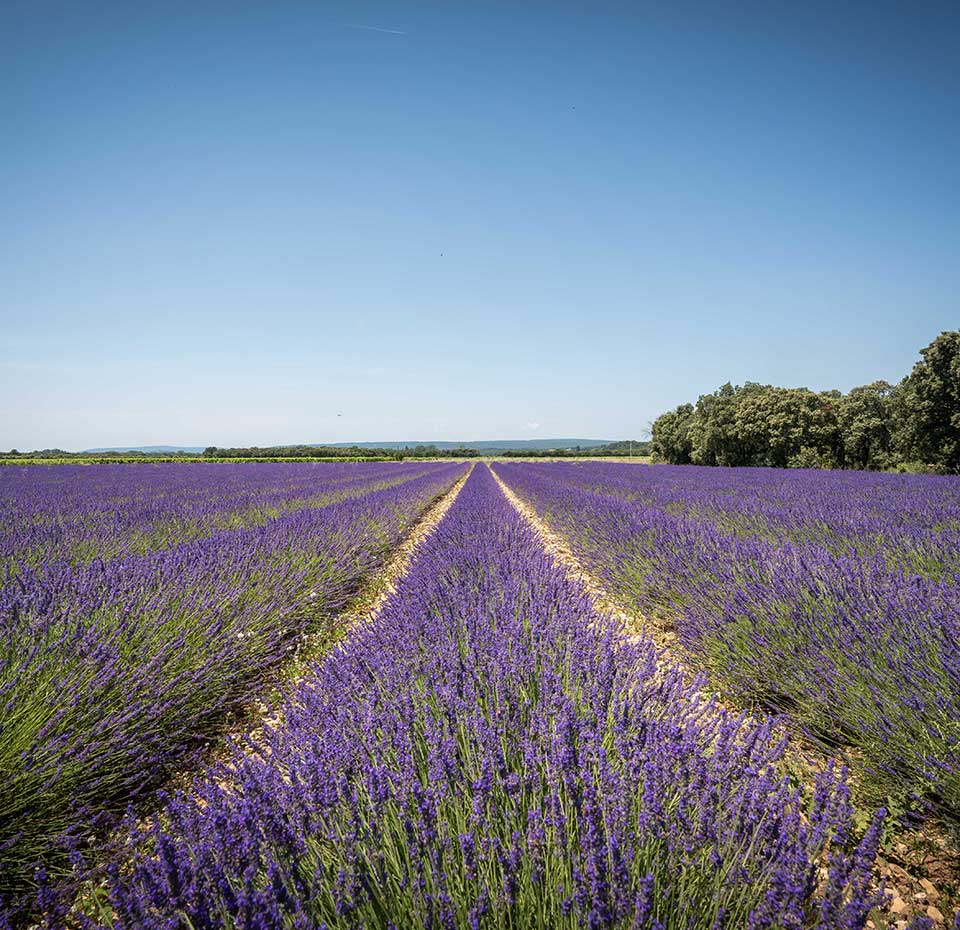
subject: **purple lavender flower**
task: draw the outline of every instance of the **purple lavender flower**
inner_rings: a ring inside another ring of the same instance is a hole
[[[129,835],[125,861],[108,879],[114,927],[154,930],[178,920],[205,927],[289,926],[306,915],[313,926],[622,927],[795,927],[825,904],[807,882],[815,863],[826,860],[851,907],[821,921],[821,928],[855,926],[869,899],[858,880],[872,859],[872,833],[853,856],[833,841],[851,834],[843,780],[837,772],[824,782],[814,809],[775,769],[786,747],[775,726],[719,710],[663,660],[651,642],[628,637],[593,609],[583,590],[546,554],[528,525],[513,511],[485,466],[479,466],[373,625],[360,629],[317,663],[284,707],[283,723],[200,778],[189,793],[170,800],[157,818]]]

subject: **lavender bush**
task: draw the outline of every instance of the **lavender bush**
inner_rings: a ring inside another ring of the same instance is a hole
[[[262,742],[238,745],[194,787],[169,798],[162,812],[145,826],[132,820],[123,855],[111,868],[99,920],[113,928],[206,928],[621,927],[703,930],[725,928],[861,928],[876,897],[867,887],[880,821],[859,842],[851,835],[849,798],[842,773],[831,769],[820,778],[811,802],[776,772],[785,742],[769,724],[725,714],[659,659],[651,642],[627,636],[593,611],[583,591],[546,555],[529,528],[511,509],[485,466],[477,466],[460,496],[374,624],[359,631],[316,666]]]
[[[309,469],[311,481],[297,492],[313,499],[342,490],[345,479],[359,479],[367,493],[322,506],[278,507],[283,515],[234,530],[221,529],[166,549],[82,562],[52,559],[40,567],[19,566],[0,590],[0,895],[12,908],[33,895],[33,873],[38,861],[54,874],[71,846],[87,842],[118,808],[154,788],[214,731],[225,710],[247,693],[308,629],[333,632],[331,620],[428,505],[465,473],[464,465],[450,464],[401,468],[389,481],[383,469],[353,464],[353,474],[331,468],[332,485],[321,482],[327,468]],[[164,490],[153,495],[162,518],[183,508],[166,500],[184,476],[189,499],[195,473],[184,473],[174,464],[153,471]],[[86,513],[106,514],[121,492],[108,479],[101,486],[113,503],[87,507]],[[63,505],[34,494],[41,515]],[[243,466],[255,484],[262,466]],[[205,476],[229,472],[201,469]],[[241,491],[228,497],[250,501]],[[154,512],[145,504],[138,513]]]
[[[960,574],[960,480],[926,475],[896,475],[851,471],[793,470],[758,468],[710,468],[660,466],[648,470],[622,464],[583,462],[537,466],[536,471],[556,477],[572,487],[632,502],[658,510],[699,519],[733,535],[825,548],[837,555],[878,555],[886,566],[937,578]]]
[[[61,562],[76,564],[96,558],[106,559],[168,547],[224,529],[260,524],[294,510],[323,506],[374,489],[392,486],[427,473],[431,466],[420,463],[363,465],[318,463],[197,464],[178,464],[0,467],[0,581],[24,567],[39,567]]]
[[[683,648],[737,699],[787,712],[816,738],[859,748],[858,761],[877,792],[905,803],[919,794],[951,818],[960,813],[960,480],[934,477],[682,467],[505,464],[496,466],[499,475],[567,538],[578,555],[617,593],[644,613],[676,628]]]

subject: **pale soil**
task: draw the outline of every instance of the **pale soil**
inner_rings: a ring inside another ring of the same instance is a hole
[[[399,581],[411,567],[418,549],[433,532],[453,505],[473,469],[471,467],[463,477],[457,481],[449,491],[432,504],[408,534],[385,566],[370,581],[358,597],[356,603],[340,616],[348,629],[362,623],[372,622],[382,611],[390,595],[395,592]]]
[[[418,549],[432,533],[452,506],[472,471],[472,467],[446,493],[436,499],[415,523],[384,565],[368,579],[346,609],[337,614],[332,624],[301,636],[289,656],[271,677],[272,688],[234,710],[224,729],[223,737],[210,746],[209,761],[227,761],[229,743],[248,741],[255,746],[260,740],[266,727],[275,727],[282,722],[281,711],[283,699],[294,692],[297,686],[307,675],[311,665],[349,637],[359,626],[372,623],[383,609],[389,596],[394,592],[401,577],[408,571]],[[192,771],[174,779],[180,787],[187,787]]]
[[[500,488],[511,504],[530,525],[541,541],[545,550],[564,568],[568,575],[577,581],[586,591],[598,612],[612,618],[627,631],[634,631],[638,628],[666,653],[668,660],[684,667],[680,657],[675,654],[676,634],[662,626],[654,623],[627,608],[610,594],[597,576],[587,570],[573,553],[566,541],[543,521],[532,507],[525,502],[491,469]]]

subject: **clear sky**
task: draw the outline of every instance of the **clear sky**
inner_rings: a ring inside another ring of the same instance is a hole
[[[174,443],[222,445],[351,440],[638,436],[659,412],[732,380],[844,389],[879,378],[899,380],[940,330],[960,328],[960,8],[957,2],[548,2],[544,0],[405,2],[248,0],[171,2],[2,0],[0,15],[0,449]]]

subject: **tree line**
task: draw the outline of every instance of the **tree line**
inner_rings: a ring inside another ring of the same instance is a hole
[[[736,386],[726,383],[713,393],[700,396],[695,404],[685,403],[657,418],[652,427],[651,451],[656,461],[700,465],[841,468],[875,470],[934,471],[947,474],[960,474],[960,331],[944,332],[920,352],[921,359],[898,385],[879,380],[853,389],[846,394],[838,390],[816,392],[807,388],[786,388],[749,382]]]
[[[212,446],[205,448],[202,455],[208,459],[256,459],[329,457],[333,458],[378,459],[399,460],[403,458],[403,452],[394,449],[364,448],[356,446],[346,447],[298,445],[267,447],[239,447],[223,448]]]
[[[575,458],[581,456],[648,456],[651,443],[640,440],[622,440],[595,447],[560,449],[480,449],[469,447],[440,449],[434,445],[406,446],[400,449],[351,446],[347,447],[303,445],[268,447],[236,447],[224,448],[209,446],[202,453],[181,451],[176,452],[138,451],[116,452],[71,452],[59,449],[48,449],[25,452],[12,449],[8,452],[0,452],[0,464],[75,461],[85,463],[173,462],[208,461],[339,461],[348,460],[365,461],[404,460],[430,458],[465,459],[491,455],[516,458]]]
[[[487,453],[500,457],[519,458],[547,458],[612,457],[646,456],[650,455],[650,442],[642,440],[619,440],[614,442],[596,446],[567,448],[559,449],[516,449],[492,450]]]
[[[272,447],[242,447],[222,448],[211,446],[204,450],[203,457],[209,459],[241,459],[308,458],[320,455],[340,458],[387,459],[450,458],[454,459],[475,458],[486,455],[517,458],[573,458],[581,456],[641,456],[649,454],[651,443],[639,440],[622,440],[600,446],[557,449],[478,449],[464,446],[448,449],[441,449],[434,445],[425,444],[395,449],[350,446],[346,447],[296,445]]]

